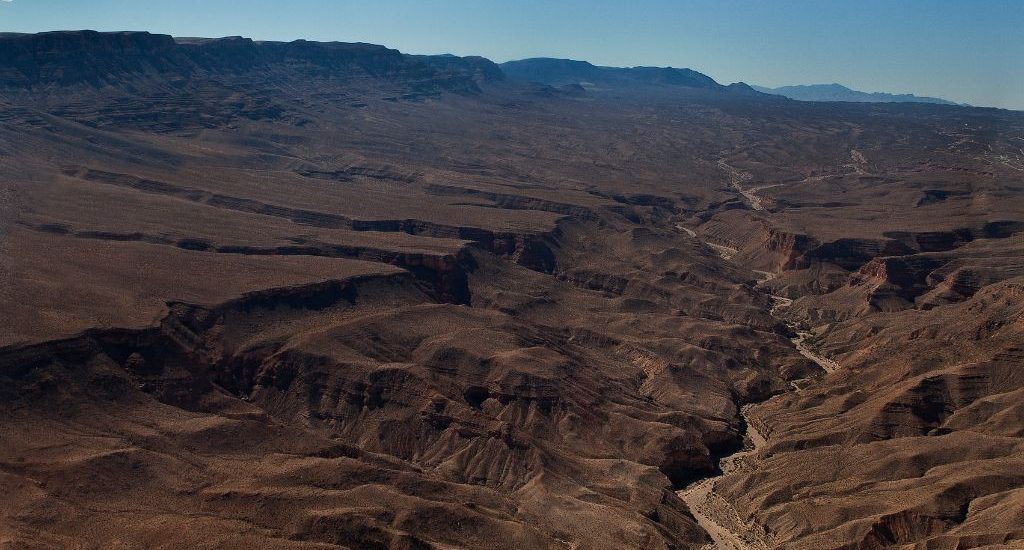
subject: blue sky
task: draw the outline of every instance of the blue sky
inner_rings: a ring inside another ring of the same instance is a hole
[[[657,0],[612,1],[598,0],[455,0],[442,2],[426,0],[184,0],[160,2],[137,0],[6,0],[0,3],[0,31],[32,32],[57,29],[142,30],[185,36],[243,35],[259,39],[294,39],[362,41],[388,45],[410,53],[480,54],[498,61],[536,56],[570,57],[615,66],[651,65],[695,68],[723,82],[743,81],[770,86],[837,82],[866,91],[908,92],[972,103],[1024,110],[1024,0],[719,0],[715,1]]]

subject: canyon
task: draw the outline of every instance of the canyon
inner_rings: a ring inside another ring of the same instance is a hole
[[[0,548],[625,548],[962,549],[1024,544],[1024,113],[953,105],[799,102],[757,92],[742,83],[723,85],[690,69],[614,69],[566,60],[534,59],[498,65],[482,57],[420,56],[367,44],[180,38],[146,33],[69,32],[0,35],[0,521]]]

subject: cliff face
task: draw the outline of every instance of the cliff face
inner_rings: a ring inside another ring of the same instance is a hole
[[[493,63],[454,58],[441,65],[436,59],[409,56],[383,46],[357,43],[325,43],[300,40],[292,42],[255,42],[251,39],[236,37],[217,39],[180,39],[144,32],[120,32],[70,31],[24,35],[8,34],[0,36],[0,88],[52,89],[56,86],[80,85],[97,86],[117,86],[129,81],[157,77],[164,80],[177,81],[199,78],[219,78],[229,83],[237,79],[267,73],[299,79],[342,81],[360,78],[374,78],[403,84],[416,93],[445,91],[477,92],[476,78],[501,78]]]
[[[0,35],[0,62],[3,68],[1,84],[5,87],[24,87],[86,83],[97,85],[114,82],[127,74],[168,73],[188,75],[196,68],[178,47],[170,36],[138,32],[101,33],[89,31],[75,32],[58,32],[24,35]]]
[[[470,56],[462,57],[451,55],[416,55],[411,57],[435,68],[455,74],[467,76],[477,83],[484,83],[504,81],[506,76],[499,66],[488,59],[478,56]]]

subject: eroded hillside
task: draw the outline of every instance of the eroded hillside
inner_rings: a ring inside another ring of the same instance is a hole
[[[544,548],[698,548],[715,541],[676,492],[706,479],[716,506],[764,545],[798,548],[979,547],[1023,539],[1020,402],[1024,289],[1024,116],[1014,112],[932,105],[850,105],[799,103],[686,79],[620,77],[603,90],[515,81],[484,59],[408,56],[377,46],[167,38],[144,34],[5,35],[0,64],[0,308],[6,321],[0,337],[0,539],[17,547]],[[722,477],[719,461],[743,448],[749,422],[765,440]]]

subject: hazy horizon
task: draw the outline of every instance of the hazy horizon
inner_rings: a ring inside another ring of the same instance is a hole
[[[245,36],[260,40],[329,40],[376,43],[414,54],[480,55],[498,62],[534,57],[570,58],[607,66],[667,66],[692,68],[725,83],[741,81],[768,87],[838,83],[855,90],[937,97],[961,103],[1024,110],[1024,41],[1019,40],[1019,29],[1024,27],[1024,3],[1004,1],[973,3],[907,1],[897,4],[876,0],[854,3],[824,3],[802,0],[781,5],[749,1],[703,2],[648,1],[628,9],[610,2],[567,1],[554,6],[532,0],[511,6],[490,2],[453,1],[435,8],[404,0],[381,6],[366,0],[353,0],[324,5],[308,0],[284,4],[260,0],[248,3],[244,11],[226,0],[131,3],[109,0],[85,3],[62,0],[6,0],[0,3],[0,32],[94,29],[99,31],[138,30],[182,36]]]

